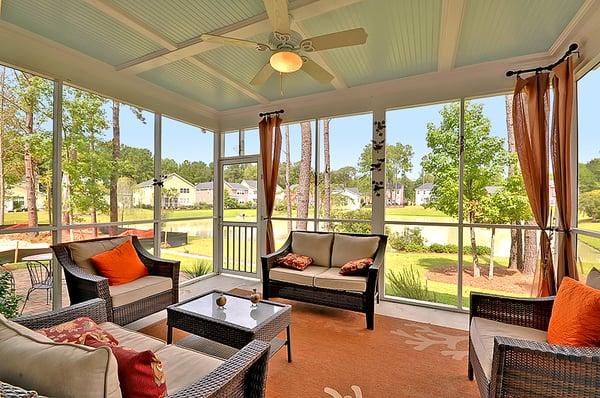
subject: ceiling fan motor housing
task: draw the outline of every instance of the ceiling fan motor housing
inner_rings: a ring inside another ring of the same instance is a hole
[[[278,50],[298,50],[302,39],[301,35],[297,32],[291,30],[289,34],[277,32],[272,32],[269,37],[269,43],[272,48]]]

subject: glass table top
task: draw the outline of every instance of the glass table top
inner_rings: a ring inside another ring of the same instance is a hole
[[[212,292],[177,306],[179,309],[209,318],[213,318],[221,321],[249,329],[253,329],[270,318],[277,313],[284,310],[286,306],[267,303],[262,301],[253,307],[249,299],[239,297],[223,293],[228,300],[224,308],[219,308],[216,303],[216,299],[222,294],[219,292]]]

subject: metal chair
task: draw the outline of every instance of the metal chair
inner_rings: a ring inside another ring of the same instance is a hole
[[[21,312],[25,309],[27,303],[31,293],[36,290],[46,290],[46,304],[49,305],[51,298],[53,285],[52,276],[51,261],[46,264],[36,261],[32,261],[26,263],[31,282],[31,286],[28,290]]]

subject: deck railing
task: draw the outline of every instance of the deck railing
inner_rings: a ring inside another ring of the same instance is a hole
[[[233,222],[223,222],[223,269],[225,270],[248,274],[250,276],[256,276],[257,251],[256,251],[257,227],[255,223]]]

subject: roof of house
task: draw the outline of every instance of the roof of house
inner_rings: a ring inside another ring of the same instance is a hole
[[[169,173],[171,174],[167,174],[163,180],[163,182],[171,178],[175,177],[192,186],[194,185],[186,179],[182,177],[176,173]],[[153,177],[152,179],[147,180],[140,183],[135,186],[138,188],[145,188],[153,186],[155,181]]]
[[[204,182],[196,184],[195,189],[198,190],[212,190],[213,188],[213,182],[211,181],[209,182]]]
[[[401,183],[396,183],[394,188],[393,184],[390,188],[389,186],[388,189],[393,189],[400,190],[404,188],[404,185]]]
[[[425,183],[416,188],[418,190],[432,190],[434,185],[433,183]]]
[[[254,190],[257,190],[257,181],[255,180],[242,180],[241,184],[244,185],[244,184],[248,186],[250,188]]]
[[[248,189],[249,188],[239,183],[235,183],[225,182],[227,181],[223,182],[232,189],[240,191],[247,191]]]

